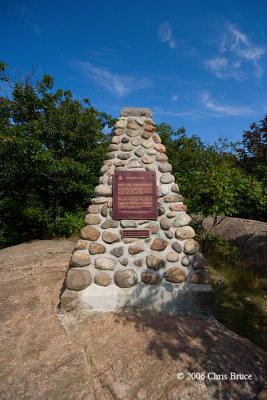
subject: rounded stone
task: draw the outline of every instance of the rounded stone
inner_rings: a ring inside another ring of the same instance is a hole
[[[116,144],[113,143],[109,145],[108,148],[108,152],[111,152],[119,150],[119,146]]]
[[[141,145],[146,148],[147,148],[147,149],[152,147],[154,144],[155,143],[150,140],[144,139],[142,140],[141,141]]]
[[[107,202],[107,206],[108,208],[112,208],[113,204],[113,199],[111,198],[109,198]]]
[[[147,164],[145,167],[146,170],[149,171],[155,171],[155,167],[151,164]]]
[[[147,154],[149,155],[153,155],[157,154],[156,150],[152,149],[148,149],[150,150],[147,150]]]
[[[114,152],[110,152],[106,154],[106,159],[110,160],[115,158],[116,157],[116,153]]]
[[[178,214],[176,212],[172,211],[168,213],[165,215],[169,218],[173,218]]]
[[[144,120],[145,124],[150,125],[155,125],[155,124],[151,118],[148,118]]]
[[[172,239],[174,237],[173,233],[169,230],[164,232],[166,233],[165,234],[168,239]]]
[[[101,272],[97,274],[94,279],[95,284],[96,284],[100,286],[105,286],[105,287],[110,285],[111,281],[111,279],[107,272]]]
[[[192,220],[190,216],[188,214],[182,213],[177,216],[174,221],[173,224],[174,227],[180,227],[184,226],[189,225]]]
[[[153,163],[153,158],[148,156],[143,156],[142,160],[145,164],[149,164]]]
[[[77,270],[69,269],[67,273],[67,275],[65,283],[67,288],[71,290],[75,290],[78,291],[83,290],[90,285],[92,281],[90,272],[86,270]]]
[[[176,193],[168,195],[164,198],[164,202],[168,203],[172,203],[180,201],[184,200],[183,199],[182,195]]]
[[[89,206],[87,211],[92,214],[98,214],[100,211],[100,207],[95,205],[91,205]]]
[[[133,150],[134,146],[132,144],[128,143],[124,144],[122,144],[121,147],[121,151],[125,151],[128,152],[132,150]]]
[[[187,255],[186,255],[182,258],[181,263],[182,265],[187,267],[188,265],[189,267],[190,261],[190,257]]]
[[[70,264],[73,267],[82,267],[86,266],[90,264],[90,257],[88,254],[80,252],[81,251],[74,251],[72,255],[71,261]]]
[[[150,255],[146,257],[146,259],[147,267],[150,268],[157,270],[158,270],[163,267],[164,263],[163,259],[162,259],[155,255]]]
[[[120,237],[116,234],[111,232],[103,232],[102,237],[102,238],[105,242],[110,244],[115,242],[119,242],[120,241]]]
[[[124,161],[115,161],[114,163],[115,167],[122,167],[126,165],[126,162]]]
[[[107,270],[114,270],[115,268],[115,261],[109,258],[105,257],[97,257],[95,260],[95,267],[96,269]]]
[[[114,220],[110,219],[108,219],[103,223],[101,224],[101,228],[104,229],[117,228],[118,226],[118,222]]]
[[[171,204],[169,207],[170,210],[173,211],[185,211],[187,210],[187,206],[183,204]]]
[[[131,138],[133,138],[139,135],[139,132],[136,130],[131,130],[127,129],[125,133]]]
[[[156,128],[152,125],[148,125],[146,126],[145,126],[144,130],[148,132],[152,132],[151,133],[156,131]]]
[[[129,137],[124,136],[123,138],[122,136],[121,142],[124,143],[129,143],[130,139]]]
[[[107,176],[100,176],[99,179],[99,184],[106,184],[107,182]]]
[[[104,160],[103,164],[108,166],[112,166],[113,165],[113,161],[111,160]]]
[[[138,225],[137,224],[135,220],[121,220],[120,223],[121,227],[124,228],[134,228]]]
[[[81,230],[81,234],[82,238],[88,240],[92,241],[96,241],[99,237],[100,236],[100,232],[95,228],[89,225],[87,225]]]
[[[141,274],[141,278],[142,282],[146,283],[147,284],[154,285],[159,283],[159,278],[156,274],[149,272],[142,272]]]
[[[130,158],[131,155],[128,153],[119,153],[118,156],[118,158],[122,160],[126,160]]]
[[[140,138],[133,138],[131,141],[131,142],[134,146],[138,146],[140,143]]]
[[[160,164],[158,168],[160,172],[164,173],[171,172],[172,170],[172,165],[167,162],[164,162]]]
[[[158,215],[160,216],[165,214],[165,208],[163,207],[159,207],[158,210]]]
[[[122,167],[118,167],[117,166],[116,171],[126,171],[126,168]]]
[[[101,209],[101,215],[104,217],[108,216],[107,215],[107,204],[104,204]]]
[[[100,197],[96,198],[92,198],[91,201],[92,204],[97,205],[106,203],[109,200],[105,197]]]
[[[168,253],[167,253],[166,257],[167,261],[172,262],[177,262],[179,259],[179,255],[176,253],[178,252],[172,251]]]
[[[184,253],[187,254],[191,255],[197,253],[199,250],[199,243],[193,239],[190,239],[186,241],[184,245]]]
[[[75,249],[76,250],[85,250],[87,247],[87,241],[80,239],[79,239],[76,244]]]
[[[141,259],[137,259],[139,260],[135,260],[133,263],[135,266],[140,267],[143,265],[143,260]]]
[[[160,224],[161,228],[165,230],[169,230],[171,226],[171,222],[166,218],[162,218],[160,221]]]
[[[173,267],[168,269],[167,269],[164,274],[165,279],[170,282],[173,283],[180,283],[186,280],[186,275],[185,271],[181,268],[177,267]]]
[[[120,260],[121,265],[126,266],[127,266],[129,261],[128,258],[125,257],[121,259]]]
[[[173,244],[172,242],[172,246],[173,250],[174,250],[179,253],[183,252],[182,251],[182,245],[178,242],[174,242]]]
[[[106,247],[104,245],[97,243],[91,243],[89,247],[89,253],[92,255],[98,254],[102,254],[106,252]]]
[[[138,281],[137,273],[132,269],[126,269],[122,270],[119,270],[115,272],[114,278],[115,284],[119,287],[124,288],[128,288],[134,286]]]
[[[149,139],[151,135],[149,132],[144,131],[142,134],[142,138],[147,139]]]
[[[103,165],[100,170],[100,175],[102,175],[107,172],[110,168],[110,166],[108,165]]]
[[[132,245],[134,246],[129,246],[128,250],[131,255],[134,255],[144,251],[144,248],[143,248],[139,246],[136,246]]]
[[[139,117],[138,116],[135,120],[138,125],[143,126],[144,125],[144,121]]]
[[[196,254],[193,260],[193,261],[192,265],[194,269],[201,269],[205,267],[206,261],[206,260],[203,254],[199,253],[197,254]]]
[[[151,249],[155,251],[163,251],[167,246],[167,241],[163,239],[159,238],[156,238],[153,242],[151,246]]]
[[[125,120],[118,120],[115,125],[115,128],[124,128],[125,124]]]
[[[168,161],[168,157],[167,155],[163,153],[159,153],[158,155],[157,153],[156,160],[160,162],[167,161]]]
[[[122,135],[124,130],[120,128],[118,128],[114,130],[114,134],[117,136],[121,136]]]
[[[169,189],[168,186],[164,185],[160,185],[158,188],[158,193],[159,197],[162,197],[168,194],[169,193]]]
[[[110,252],[111,254],[117,257],[121,257],[122,256],[124,251],[123,247],[116,247],[118,248],[113,248]]]
[[[85,224],[92,225],[97,225],[101,222],[101,218],[99,216],[90,214],[87,214],[85,218]]]
[[[156,144],[154,147],[155,150],[161,153],[165,153],[166,152],[166,148],[163,144],[159,143],[161,144]]]
[[[189,226],[185,226],[178,228],[175,233],[177,239],[182,240],[191,239],[195,237],[195,232],[193,228]]]
[[[157,234],[159,230],[159,226],[156,224],[150,224],[146,227],[151,230],[149,231],[153,234]]]
[[[111,143],[118,144],[120,143],[120,137],[118,136],[113,136],[111,142]]]
[[[129,122],[127,125],[127,128],[130,129],[137,130],[138,128],[137,124],[133,122]]]
[[[134,168],[142,168],[143,166],[142,162],[140,160],[136,160],[134,159],[130,161],[129,161],[127,165],[127,166],[129,169]]]
[[[96,197],[97,196],[104,196],[108,197],[112,195],[112,188],[110,186],[104,185],[98,185],[100,186],[96,186],[94,192]]]
[[[178,184],[173,184],[171,187],[171,191],[177,193],[179,193],[180,189],[179,191],[179,187]]]
[[[164,184],[174,182],[175,180],[175,178],[172,174],[168,172],[168,173],[163,174],[160,178],[160,182]]]
[[[160,144],[161,143],[161,139],[159,135],[157,133],[153,133],[152,138],[156,144]]]
[[[204,269],[204,270],[199,271],[191,275],[190,279],[190,283],[197,284],[210,284],[210,275],[208,270]]]
[[[144,149],[140,147],[141,148],[139,148],[135,151],[135,155],[139,157],[142,157],[144,154],[145,150]]]

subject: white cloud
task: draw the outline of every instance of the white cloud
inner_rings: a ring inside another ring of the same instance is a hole
[[[174,95],[172,97],[172,101],[174,102],[178,101],[178,96]]]
[[[158,115],[168,116],[175,117],[188,117],[198,119],[205,118],[200,113],[189,111],[182,111],[178,112],[174,111],[166,110],[158,106],[154,106],[153,108],[153,112]]]
[[[201,100],[202,104],[210,110],[211,110],[217,113],[226,115],[227,116],[244,116],[249,114],[253,114],[254,112],[251,108],[244,106],[237,106],[221,104],[212,98],[209,92],[204,92],[201,96]]]
[[[158,37],[161,43],[162,42],[167,42],[170,48],[173,49],[176,47],[176,43],[172,35],[172,29],[170,24],[166,22],[160,25],[158,31]]]
[[[263,68],[260,64],[261,59],[265,53],[265,47],[256,46],[248,39],[247,35],[238,30],[234,25],[228,24],[222,40],[219,47],[219,55],[215,57],[205,61],[205,66],[217,77],[221,79],[234,78],[241,81],[246,75],[245,70],[245,66],[252,65],[254,70],[254,74],[257,78],[261,78],[264,72]]]
[[[122,75],[112,72],[105,68],[101,67],[97,67],[89,62],[79,63],[85,72],[87,77],[97,86],[103,87],[110,92],[120,97],[124,97],[132,92],[137,90],[141,90],[152,86],[150,79],[146,78],[139,78],[132,76]]]

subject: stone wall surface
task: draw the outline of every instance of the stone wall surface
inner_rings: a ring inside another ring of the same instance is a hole
[[[172,174],[172,167],[165,152],[165,147],[156,131],[155,124],[152,119],[152,113],[149,109],[133,108],[123,108],[121,116],[116,123],[113,136],[104,162],[100,172],[99,184],[95,189],[95,195],[88,208],[84,227],[73,254],[65,282],[66,289],[61,298],[62,308],[74,307],[78,302],[94,311],[111,311],[121,307],[139,307],[150,310],[176,314],[184,314],[190,312],[211,313],[214,304],[213,293],[210,286],[209,272],[205,267],[205,258],[199,251],[199,243],[194,239],[195,233],[190,225],[191,219],[186,213],[187,208],[183,203],[183,198]],[[156,171],[157,195],[158,219],[154,220],[113,220],[113,179],[114,171]],[[150,229],[150,238],[122,238],[121,229]],[[202,302],[198,301],[200,291]]]

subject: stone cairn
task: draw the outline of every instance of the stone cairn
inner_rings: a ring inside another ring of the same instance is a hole
[[[165,152],[165,147],[157,133],[150,108],[123,108],[119,119],[116,123],[113,136],[103,165],[100,171],[99,185],[95,189],[95,196],[91,201],[85,219],[85,224],[72,256],[65,280],[65,289],[61,297],[61,309],[71,309],[81,305],[93,311],[112,311],[124,307],[134,307],[173,314],[200,313],[211,314],[214,303],[213,291],[210,286],[209,272],[205,268],[205,258],[199,251],[199,243],[194,239],[195,233],[190,225],[191,219],[183,202],[183,198],[172,174],[172,167]],[[157,220],[113,220],[113,177],[114,171],[156,171],[158,216]],[[150,238],[122,238],[121,230],[126,228],[150,229]]]

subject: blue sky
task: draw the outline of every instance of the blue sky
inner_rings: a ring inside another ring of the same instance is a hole
[[[267,0],[195,1],[146,0],[133,2],[121,1],[70,0],[58,1],[12,1],[2,2],[0,9],[0,31],[1,35],[0,58],[9,64],[10,70],[15,69],[21,74],[29,71],[33,66],[40,74],[49,73],[55,78],[55,88],[70,89],[77,99],[89,98],[93,106],[118,118],[122,106],[147,107],[152,109],[155,123],[166,122],[176,128],[184,126],[188,134],[198,134],[204,141],[212,143],[220,137],[235,141],[242,139],[242,133],[253,122],[259,122],[267,113]]]

